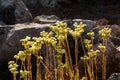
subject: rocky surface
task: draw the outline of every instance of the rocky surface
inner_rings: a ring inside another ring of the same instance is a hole
[[[120,18],[119,20],[120,15],[119,14],[120,12],[119,7],[120,9],[119,1],[110,0],[109,2],[108,0],[100,1],[100,0],[96,2],[95,0],[62,0],[10,0],[12,1],[6,0],[0,0],[0,20],[1,20],[7,24],[11,24],[27,22],[32,21],[32,16],[35,17],[39,15],[45,14],[48,15],[56,15],[62,19],[69,19],[78,18],[83,19],[98,20],[102,18],[104,18],[108,19],[110,24],[120,24]]]
[[[33,22],[43,24],[47,24],[45,23],[49,24],[48,23],[50,24],[52,23],[56,23],[56,22],[61,20],[61,19],[54,15],[49,15],[51,16],[45,15],[40,15],[42,16],[38,16],[33,19]]]
[[[28,24],[23,24],[9,25],[0,27],[1,31],[0,38],[1,38],[0,40],[1,44],[0,49],[0,57],[1,55],[0,59],[0,63],[2,61],[8,61],[14,57],[12,56],[18,52],[19,49],[20,51],[22,48],[21,46],[20,39],[26,38],[24,37],[28,36],[32,37],[37,36],[35,37],[39,36],[39,33],[40,31],[48,29],[47,26],[48,26],[47,24],[43,25],[41,24],[32,23]],[[44,28],[45,27],[47,28]]]
[[[2,21],[0,21],[0,25],[4,25],[6,24]]]
[[[112,29],[112,35],[120,38],[120,25],[117,25],[115,24],[109,27]]]
[[[42,5],[44,7],[50,7],[55,8],[61,6],[58,4],[62,2],[67,3],[71,3],[73,1],[71,0],[23,0],[26,4],[30,6],[31,5],[35,6],[36,5]]]
[[[1,20],[7,24],[12,24],[19,23],[30,22],[32,20],[32,16],[25,4],[24,4],[22,0],[0,0],[0,20]]]
[[[109,80],[120,80],[120,73],[113,73],[113,75],[112,73],[108,79]]]
[[[39,14],[53,15],[52,14],[59,16],[57,17],[59,17],[63,19],[67,18],[68,19],[78,18],[83,19],[98,20],[102,18],[105,18],[109,20],[109,24],[120,24],[120,18],[119,20],[120,14],[119,15],[120,11],[119,9],[120,7],[119,3],[120,3],[119,1],[109,0],[103,0],[105,1],[97,0],[99,1],[93,0],[78,0],[80,1],[76,0],[67,0],[71,2],[71,3],[60,2],[59,5],[62,7],[57,8],[56,6],[54,10],[54,8],[48,8],[47,6],[47,8],[32,10],[31,11],[34,17],[35,16]]]

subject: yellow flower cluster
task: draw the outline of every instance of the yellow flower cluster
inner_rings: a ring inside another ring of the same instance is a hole
[[[29,72],[26,70],[22,71],[24,70],[20,70],[20,78],[24,78],[28,76]]]
[[[59,45],[54,45],[56,46],[53,46],[59,55],[63,55],[65,53],[65,49],[63,49],[63,47]]]
[[[48,46],[53,45],[54,45],[58,42],[57,41],[55,37],[53,37],[53,32],[48,32],[50,33],[43,31],[41,32],[40,33],[40,34],[45,44],[50,45]]]
[[[96,58],[96,57],[100,51],[98,50],[92,50],[92,49],[88,52],[88,56],[92,58]]]
[[[25,39],[21,39],[20,41],[21,41],[23,46],[24,46],[25,49],[29,47],[30,45],[29,46],[28,42],[31,38],[28,36],[27,35]]]
[[[30,37],[26,36],[26,38],[24,39],[19,40],[21,41],[23,46],[24,46],[25,50],[23,51],[19,51],[17,55],[14,55],[14,58],[17,60],[25,61],[26,57],[32,55],[30,54],[34,54],[37,53],[40,49],[41,51],[42,43],[43,45],[43,40],[40,36],[39,38],[35,37],[32,38],[32,41],[30,41]]]
[[[101,44],[99,44],[98,48],[104,53],[106,50],[106,46],[105,46]]]
[[[95,32],[90,32],[86,34],[92,39],[94,39],[95,34],[93,33]]]
[[[85,62],[89,60],[90,58],[89,57],[85,55],[86,56],[81,57],[81,60],[85,61]]]
[[[99,35],[101,36],[103,40],[105,40],[109,37],[111,33],[111,29],[109,28],[103,28],[103,29],[99,31]]]
[[[83,32],[84,32],[84,28],[86,25],[81,22],[80,22],[79,26],[76,22],[74,25],[75,30],[74,28],[74,30],[70,30],[69,32],[72,36],[75,40],[76,39],[80,38]]]
[[[91,44],[91,40],[85,39],[84,38],[84,43],[86,48],[87,48],[88,51],[90,51],[90,49],[91,49],[93,45]]]
[[[9,65],[8,68],[9,68],[11,73],[16,75],[17,73],[18,75],[18,68],[17,70],[18,66],[14,61],[9,61],[8,64]]]
[[[27,54],[23,51],[19,51],[17,55],[16,55],[13,57],[17,60],[20,59],[21,61],[25,61]]]
[[[40,37],[36,38],[38,37],[34,37],[32,38],[33,42],[34,43],[32,43],[30,48],[28,49],[29,53],[31,52],[33,54],[37,53],[41,50],[43,42],[43,39]],[[32,42],[32,41],[31,40],[31,42]]]
[[[56,35],[55,36],[59,41],[63,42],[67,37],[69,30],[69,28],[67,28],[67,24],[63,22],[58,21],[55,26],[50,26],[50,28]]]

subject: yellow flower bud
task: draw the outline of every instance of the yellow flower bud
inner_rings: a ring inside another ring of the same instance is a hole
[[[107,39],[110,35],[111,33],[111,29],[107,28],[103,28],[103,29],[99,31],[99,35],[101,36],[103,40]]]
[[[90,37],[92,38],[90,39],[94,39],[95,34],[93,33],[95,32],[90,32],[86,34]]]
[[[105,46],[101,44],[97,47],[103,52],[107,51],[106,50],[106,46]]]

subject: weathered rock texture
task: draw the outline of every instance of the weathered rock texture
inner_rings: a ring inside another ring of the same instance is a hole
[[[109,80],[120,80],[120,73],[113,73],[113,75],[112,73],[108,79]]]
[[[8,60],[13,58],[13,55],[17,53],[19,49],[20,50],[22,49],[20,41],[20,39],[26,38],[24,37],[28,36],[32,37],[37,36],[35,37],[39,36],[39,33],[40,31],[48,29],[47,26],[49,25],[45,24],[45,25],[40,24],[33,23],[29,24],[20,24],[12,25],[4,26],[0,27],[1,30],[0,39],[1,37],[0,41],[1,39],[0,44],[1,42],[0,51],[0,57],[1,55],[0,61],[8,61]]]
[[[42,16],[38,16],[34,18],[33,22],[43,24],[47,24],[45,23],[49,24],[48,23],[50,24],[52,23],[56,23],[56,22],[61,20],[61,19],[54,15],[49,16],[47,15],[40,15]]]
[[[24,4],[22,0],[0,0],[0,20],[1,20],[8,24],[22,23],[26,22],[30,22],[32,20],[32,16],[25,4]]]
[[[115,23],[120,24],[120,18],[119,20],[120,14],[119,16],[120,10],[119,11],[120,4],[119,6],[119,1],[115,1],[111,0],[110,1],[106,0],[102,1],[88,0],[0,0],[0,20],[1,20],[7,24],[14,24],[18,22],[22,23],[23,22],[27,22],[31,21],[31,13],[33,17],[35,17],[42,14],[51,15],[53,14],[58,16],[63,19],[66,18],[79,18],[86,19],[97,20],[103,18],[107,18],[109,21],[109,23],[113,24]]]

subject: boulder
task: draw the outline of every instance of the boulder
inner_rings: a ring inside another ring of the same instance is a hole
[[[114,24],[114,25],[109,26],[112,30],[112,35],[116,37],[120,38],[120,25],[118,25]]]
[[[106,80],[120,80],[120,73],[115,73],[111,74],[109,78]]]
[[[72,0],[23,0],[23,2],[26,2],[24,3],[30,7],[30,5],[35,6],[40,5],[42,5],[44,7],[48,7],[55,8],[60,6],[59,2],[60,3],[68,3],[68,4],[72,2]],[[38,5],[36,5],[36,4],[37,4]]]
[[[19,23],[30,22],[32,20],[32,16],[25,4],[24,4],[22,0],[0,0],[0,20],[4,21],[6,24],[12,24]]]
[[[68,4],[72,2],[72,0],[39,0],[40,3],[45,7],[49,7],[56,8],[60,6],[59,2],[60,3],[67,3]]]
[[[0,21],[0,25],[4,25],[6,24],[2,21]]]
[[[59,19],[58,17],[54,15],[49,15],[51,16],[47,15],[40,15],[42,16],[38,16],[34,18],[33,22],[43,24],[50,23],[48,24],[55,23],[58,21],[60,21],[60,17]]]
[[[47,24],[43,24],[31,23],[29,24],[23,24],[9,25],[6,27],[1,27],[0,30],[1,31],[0,38],[1,45],[0,46],[0,62],[3,61],[10,61],[8,60],[13,59],[13,55],[14,55],[20,50],[22,50],[22,45],[21,47],[20,39],[22,39],[26,37],[26,36],[35,37],[39,36],[39,32],[43,31],[43,30],[47,31],[46,30],[48,31],[48,27],[45,27],[49,25]]]

